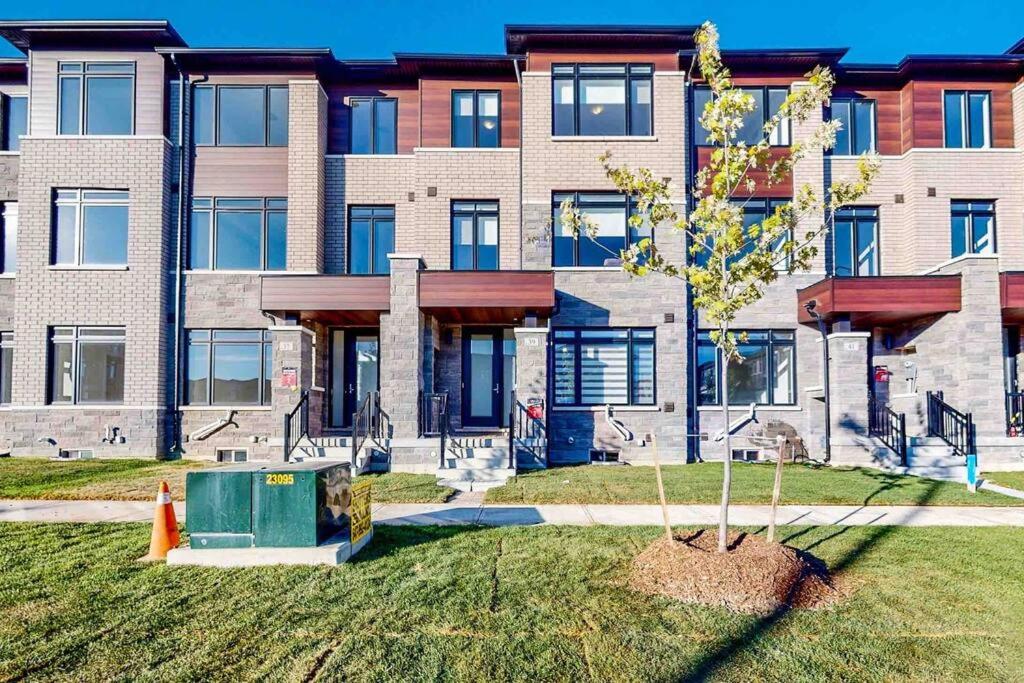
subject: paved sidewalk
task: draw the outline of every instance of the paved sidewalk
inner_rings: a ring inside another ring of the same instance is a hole
[[[457,525],[476,524],[498,526],[549,524],[578,526],[601,525],[624,526],[662,524],[661,511],[658,505],[485,505],[472,501],[441,504],[375,504],[371,515],[376,523],[396,525]],[[1024,526],[1024,508],[959,506],[824,506],[786,505],[779,508],[778,524],[789,525],[885,526]],[[153,502],[4,500],[0,502],[0,522],[142,522],[152,520]],[[670,521],[675,525],[708,525],[717,523],[718,505],[670,505]],[[730,524],[754,527],[766,524],[770,508],[766,505],[732,505],[730,513]],[[184,505],[176,502],[175,508],[178,521],[184,520]]]

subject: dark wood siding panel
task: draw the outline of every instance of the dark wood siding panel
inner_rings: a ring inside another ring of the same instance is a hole
[[[425,271],[420,274],[419,300],[421,308],[467,308],[478,307],[519,308],[549,310],[554,306],[554,274],[548,271],[526,272],[461,272]]]
[[[284,147],[198,147],[196,151],[194,173],[194,196],[286,197],[288,193],[288,150]]]
[[[782,182],[770,186],[766,185],[766,172],[762,169],[754,169],[748,172],[748,177],[754,180],[756,187],[754,193],[748,194],[743,187],[736,190],[736,194],[740,196],[753,196],[771,198],[791,198],[793,194],[793,182],[791,176],[784,178]],[[696,168],[698,171],[706,166],[710,161],[713,148],[709,147],[698,147]],[[789,148],[772,148],[771,153],[773,159],[778,159],[789,153]]]
[[[515,80],[473,79],[445,79],[423,78],[421,82],[421,147],[449,147],[451,143],[451,99],[453,90],[499,90],[501,94],[501,146],[506,147],[519,147],[520,101],[518,84]]]
[[[901,122],[902,152],[906,152],[914,146],[913,109],[913,104],[914,96],[912,83],[908,83],[901,88],[900,93]]]
[[[192,74],[193,79],[203,75],[207,75],[207,79],[202,84],[221,84],[228,85],[232,84],[249,85],[278,84],[286,84],[291,80],[315,80],[316,76],[312,73],[272,74],[239,74],[226,72],[216,74]]]
[[[876,100],[876,125],[877,147],[879,153],[885,155],[897,155],[903,152],[903,135],[901,113],[901,92],[896,89],[881,89],[843,88],[839,87],[833,92],[836,97],[862,97]]]
[[[856,326],[873,323],[886,324],[939,314],[959,311],[961,307],[961,280],[959,275],[928,276],[828,278],[797,292],[798,318],[800,322],[809,324],[813,322],[803,306],[808,302],[815,299],[817,312],[828,320],[838,315],[849,315]]]
[[[419,143],[420,95],[417,84],[396,84],[362,85],[349,84],[332,86],[327,89],[329,105],[328,113],[329,123],[328,153],[341,154],[349,152],[349,126],[350,110],[347,104],[347,98],[355,96],[373,96],[398,98],[398,110],[397,151],[401,154],[410,154]]]
[[[349,276],[305,275],[301,276],[266,276],[261,279],[261,306],[262,310],[283,311],[388,311],[390,306],[390,278],[386,276]]]
[[[1015,84],[1011,82],[977,81],[913,81],[912,86],[913,147],[936,148],[944,146],[943,94],[944,90],[991,90],[992,143],[993,147],[1006,148],[1014,147],[1011,91]]]
[[[672,51],[658,52],[626,51],[606,52],[565,52],[533,51],[528,54],[527,61],[527,71],[550,71],[551,65],[555,63],[621,63],[625,62],[640,63],[653,63],[657,71],[679,71],[679,58],[677,53]]]

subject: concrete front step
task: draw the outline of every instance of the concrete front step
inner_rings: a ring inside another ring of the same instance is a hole
[[[450,457],[446,458],[446,463],[448,468],[455,469],[489,470],[505,468],[508,464],[508,459],[507,455],[501,454],[502,455],[486,456],[482,457],[476,456],[468,458]]]
[[[437,470],[437,477],[452,480],[485,480],[508,479],[516,474],[516,470],[505,468],[469,469],[454,469],[446,468]]]
[[[502,486],[507,482],[503,479],[489,480],[468,480],[438,479],[438,485],[442,486],[446,486],[461,492],[473,492],[484,491]]]
[[[929,467],[934,468],[965,467],[966,463],[965,459],[960,457],[947,454],[939,455],[923,455],[916,453],[912,450],[908,450],[907,465],[913,467]]]
[[[901,473],[921,477],[955,482],[966,483],[967,479],[967,470],[966,466],[952,467],[928,467],[910,466],[912,467],[903,468]]]

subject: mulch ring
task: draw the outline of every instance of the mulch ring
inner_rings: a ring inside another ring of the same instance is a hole
[[[738,612],[766,615],[782,609],[796,608],[811,609],[831,606],[845,597],[845,591],[836,586],[823,562],[809,554],[778,543],[770,544],[761,536],[744,533],[732,533],[729,537],[729,553],[721,554],[717,548],[717,530],[700,530],[676,534],[672,544],[662,535],[635,558],[630,583],[631,588],[650,594],[666,596],[688,603],[723,606]]]

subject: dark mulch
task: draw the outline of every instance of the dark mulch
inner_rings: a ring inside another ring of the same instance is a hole
[[[662,536],[634,559],[631,587],[646,593],[667,596],[684,602],[727,607],[735,611],[763,615],[782,609],[797,608],[813,609],[832,605],[844,597],[844,593],[832,580],[824,563],[809,554],[778,543],[769,544],[763,537],[745,533],[729,534],[729,553],[719,553],[717,549],[717,532],[711,530],[677,533],[672,544]]]

